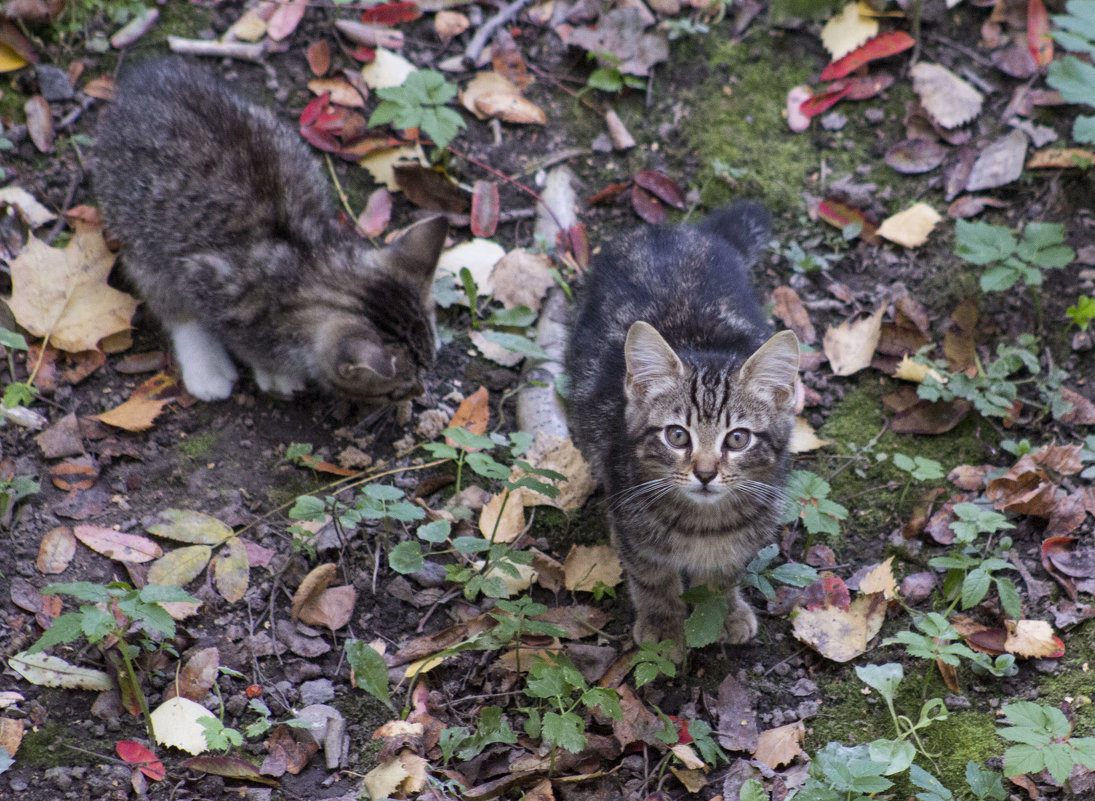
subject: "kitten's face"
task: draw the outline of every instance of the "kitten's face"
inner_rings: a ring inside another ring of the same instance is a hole
[[[778,470],[785,451],[793,417],[794,384],[798,363],[798,344],[791,332],[777,334],[748,359],[739,370],[686,367],[652,327],[638,322],[631,330],[625,347],[628,361],[627,396],[627,428],[636,438],[636,455],[645,481],[654,482],[663,499],[703,506],[750,499],[774,504],[779,501]]]

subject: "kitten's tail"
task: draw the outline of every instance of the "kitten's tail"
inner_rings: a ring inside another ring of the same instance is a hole
[[[725,240],[741,253],[749,267],[756,263],[762,250],[768,245],[771,233],[771,221],[769,211],[762,205],[753,201],[740,201],[712,213],[699,226],[701,230],[718,236]]]

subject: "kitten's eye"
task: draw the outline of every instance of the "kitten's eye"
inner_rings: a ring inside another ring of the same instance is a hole
[[[738,451],[743,449],[750,444],[752,437],[751,432],[746,429],[739,428],[728,433],[725,439],[724,447],[729,450]]]
[[[688,433],[683,427],[674,425],[666,428],[664,434],[666,440],[669,445],[677,449],[688,447],[690,443],[690,438]]]

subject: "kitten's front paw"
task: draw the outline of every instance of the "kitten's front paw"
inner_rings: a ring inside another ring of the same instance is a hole
[[[188,392],[196,398],[203,401],[214,401],[228,399],[239,375],[231,361],[223,362],[212,361],[201,362],[182,365],[183,380]]]
[[[754,611],[744,599],[737,597],[730,599],[731,603],[720,640],[728,644],[745,644],[754,638],[758,631],[758,622]]]
[[[262,368],[254,367],[254,376],[256,383],[263,392],[278,397],[291,398],[295,393],[305,389],[305,382],[298,377],[269,371]]]
[[[673,662],[680,663],[683,657],[685,644],[683,621],[679,620],[666,620],[658,621],[637,619],[633,627],[633,637],[636,644],[640,645],[645,642],[659,642],[663,640],[670,640],[675,643],[668,655]]]

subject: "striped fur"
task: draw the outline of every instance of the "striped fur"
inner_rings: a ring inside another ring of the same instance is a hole
[[[623,564],[636,614],[635,641],[671,639],[683,645],[682,576],[721,587],[731,608],[723,640],[741,643],[756,635],[756,618],[736,587],[742,572],[758,549],[773,538],[782,511],[799,344],[790,331],[770,336],[749,284],[747,271],[769,235],[767,211],[753,203],[741,203],[713,214],[701,225],[645,229],[610,244],[592,265],[573,327],[566,361],[571,378],[570,419],[574,438],[606,488],[613,541]]]
[[[377,406],[421,392],[423,376],[433,363],[436,338],[430,287],[447,228],[442,217],[418,223],[393,245],[380,251],[337,224],[328,184],[300,135],[264,108],[236,96],[209,73],[178,60],[149,62],[127,71],[119,83],[117,98],[101,115],[93,157],[95,186],[110,228],[122,240],[124,268],[153,313],[173,336],[184,380],[193,395],[210,401],[230,395],[236,372],[229,355],[253,368],[260,389],[288,396],[311,382]]]

